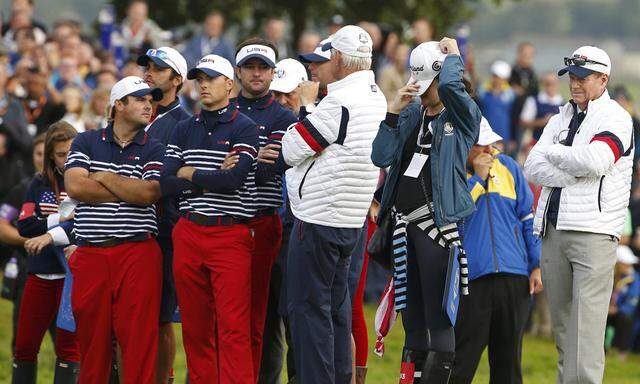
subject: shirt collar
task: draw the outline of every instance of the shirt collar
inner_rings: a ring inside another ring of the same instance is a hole
[[[177,106],[178,104],[179,106],[179,99],[176,97],[170,104],[166,106],[158,105],[157,108],[157,112],[155,113],[160,114],[165,113],[171,110]]]
[[[239,94],[236,100],[239,106],[243,107],[251,107],[262,110],[270,106],[275,100],[275,98],[270,90],[265,96],[258,98],[253,99],[247,98]]]
[[[113,122],[109,122],[106,128],[102,129],[102,140],[111,143],[115,143],[114,135],[113,130]],[[147,134],[144,129],[140,129],[134,137],[131,142],[139,145],[143,145],[147,142],[148,138]]]
[[[221,109],[212,111],[207,111],[203,109],[200,113],[200,116],[196,117],[196,121],[203,119],[206,123],[210,124],[218,122],[221,123],[228,123],[234,121],[238,113],[237,107],[235,103],[230,102],[227,106]]]

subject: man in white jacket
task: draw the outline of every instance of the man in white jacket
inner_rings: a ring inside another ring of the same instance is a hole
[[[559,71],[559,76],[569,72],[569,83],[572,100],[561,108],[559,113],[551,118],[525,164],[525,174],[530,181],[543,187],[534,222],[534,232],[543,237],[541,266],[543,282],[547,292],[558,353],[558,383],[602,383],[604,368],[604,336],[608,305],[613,287],[613,269],[616,259],[616,248],[624,223],[630,192],[633,155],[633,137],[631,116],[610,97],[606,89],[611,69],[610,57],[600,48],[585,45],[564,59],[566,67]]]
[[[336,81],[327,85],[328,94],[307,117],[289,128],[282,140],[282,160],[291,168],[286,173],[287,189],[295,221],[290,240],[286,271],[287,310],[294,346],[297,382],[308,384],[350,383],[352,374],[351,359],[351,308],[347,285],[350,257],[366,217],[377,183],[378,171],[370,159],[372,142],[386,113],[386,99],[376,84],[371,70],[372,38],[362,28],[350,25],[340,29],[322,49],[331,52],[329,67]]]

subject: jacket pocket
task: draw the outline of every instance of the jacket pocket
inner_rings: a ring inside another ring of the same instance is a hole
[[[514,229],[514,233],[516,245],[517,248],[520,252],[526,264],[527,260],[527,254],[525,249],[521,243],[519,233],[519,226],[515,224]]]
[[[598,191],[598,206],[599,212],[602,212],[601,199],[603,183],[605,176],[604,174],[600,179]]]
[[[315,160],[314,160],[307,169],[304,174],[301,181],[298,190],[300,200],[301,198],[302,200],[302,189],[305,182],[307,176],[310,171],[314,165],[315,164]]]

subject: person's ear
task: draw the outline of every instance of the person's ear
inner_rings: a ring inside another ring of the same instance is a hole
[[[225,87],[227,91],[231,91],[233,89],[234,85],[234,81],[231,79],[227,78],[225,79],[226,83],[226,87]]]
[[[235,70],[236,77],[240,80],[241,80],[241,67],[236,67]]]
[[[178,86],[183,83],[183,79],[181,75],[178,75],[173,77],[173,85],[177,87]]]

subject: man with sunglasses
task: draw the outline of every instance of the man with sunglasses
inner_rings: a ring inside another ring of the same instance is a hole
[[[542,279],[548,295],[554,334],[558,351],[558,383],[602,383],[604,368],[604,336],[607,312],[613,284],[613,269],[616,259],[616,249],[624,224],[629,199],[633,157],[633,138],[631,117],[620,105],[610,98],[606,89],[611,71],[611,61],[604,50],[592,46],[583,46],[564,59],[565,67],[558,72],[559,76],[569,73],[570,102],[560,108],[560,113],[553,116],[544,129],[541,137],[528,156],[525,166],[525,174],[531,182],[543,186],[534,221],[534,230],[542,239]]]
[[[144,67],[144,81],[151,87],[159,88],[163,93],[162,99],[154,103],[153,113],[149,123],[145,129],[149,136],[167,145],[172,131],[177,123],[191,117],[180,104],[178,94],[187,76],[187,63],[183,56],[177,51],[170,47],[161,47],[157,49],[149,49],[146,54],[137,57],[137,64]],[[178,219],[177,201],[171,197],[163,197],[160,202],[159,221],[159,233],[157,239],[163,254],[163,273],[162,296],[160,314],[157,375],[159,383],[173,382],[172,367],[176,352],[176,343],[172,323],[173,315],[177,306],[172,264],[173,260],[173,246],[171,235],[174,226]]]

